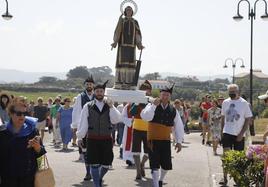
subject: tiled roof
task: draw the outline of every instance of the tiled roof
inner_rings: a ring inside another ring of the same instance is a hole
[[[253,75],[256,77],[264,79],[268,79],[268,75],[264,74],[261,70],[253,70]],[[245,72],[235,75],[236,78],[242,78],[247,76],[251,73],[247,72]]]

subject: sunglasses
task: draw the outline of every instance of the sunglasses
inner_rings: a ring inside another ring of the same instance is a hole
[[[24,116],[28,115],[28,112],[14,111],[12,112],[17,116]]]
[[[67,102],[72,102],[70,101],[66,100],[68,101],[64,101]]]

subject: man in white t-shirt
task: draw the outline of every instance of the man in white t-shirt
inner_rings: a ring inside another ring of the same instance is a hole
[[[226,151],[233,150],[243,151],[244,150],[245,138],[245,133],[248,128],[252,115],[251,109],[250,108],[248,102],[241,97],[240,97],[239,93],[239,89],[238,85],[234,84],[232,84],[228,86],[228,88],[229,98],[224,100],[222,104],[222,112],[221,110],[222,117],[221,121],[222,129],[222,136],[223,152],[225,153]],[[226,185],[228,181],[227,180],[227,174],[224,170],[224,177],[220,182],[221,185]]]

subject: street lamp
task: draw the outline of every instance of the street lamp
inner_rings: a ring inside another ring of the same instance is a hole
[[[248,18],[251,22],[251,28],[250,47],[250,103],[253,108],[253,106],[253,69],[252,70],[253,66],[253,22],[256,18],[256,5],[259,1],[263,1],[265,6],[265,13],[260,17],[264,20],[268,20],[268,15],[267,4],[266,0],[255,0],[255,2],[253,6],[251,4],[249,1],[250,0],[241,0],[238,2],[237,9],[237,15],[232,18],[236,21],[241,21],[243,18],[244,17],[240,15],[240,10],[239,12],[240,6],[240,4],[245,1],[246,2],[248,3]],[[254,135],[254,127],[252,124],[250,131],[251,129],[251,134]]]
[[[6,12],[2,15],[3,19],[8,20],[12,19],[13,16],[9,13],[8,8],[8,2],[9,1],[5,0],[6,4]]]
[[[241,62],[241,66],[239,67],[244,68],[245,68],[244,62],[242,58],[238,58],[234,60],[231,58],[227,58],[225,61],[225,63],[223,67],[224,68],[228,68],[227,63],[230,62],[231,62],[232,67],[233,71],[232,83],[234,84],[235,82],[235,69],[238,62]]]

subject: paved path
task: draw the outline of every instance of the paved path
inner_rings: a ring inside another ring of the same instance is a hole
[[[178,154],[173,151],[173,170],[168,173],[165,179],[164,184],[165,187],[217,187],[218,182],[222,176],[220,156],[214,156],[211,147],[201,145],[201,138],[198,133],[193,133],[189,135],[185,135],[185,142],[183,145],[183,150]],[[48,154],[48,158],[55,175],[57,187],[80,187],[93,186],[92,182],[84,182],[83,178],[85,174],[84,164],[78,161],[78,153],[77,148],[70,147],[70,152],[63,152],[53,147],[51,143],[51,137],[47,136],[45,143]],[[148,167],[148,161],[146,167],[146,178],[141,181],[135,181],[135,169],[127,167],[123,161],[119,159],[119,147],[115,145],[114,150],[115,158],[113,164],[113,169],[108,172],[104,179],[104,186],[119,187],[134,187],[138,186],[147,187],[151,187],[151,177],[150,170]],[[219,153],[221,153],[221,148],[219,148]]]

